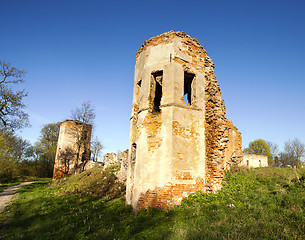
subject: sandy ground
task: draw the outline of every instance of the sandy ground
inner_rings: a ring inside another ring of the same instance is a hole
[[[4,209],[9,203],[9,202],[18,189],[19,189],[24,186],[34,183],[35,182],[26,182],[19,184],[20,185],[10,187],[6,189],[2,192],[0,192],[0,214]]]

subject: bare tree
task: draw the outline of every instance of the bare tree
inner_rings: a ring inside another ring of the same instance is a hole
[[[103,146],[99,139],[96,136],[95,138],[91,143],[91,148],[92,160],[94,161],[98,161],[98,159],[101,153],[101,151],[103,148]]]
[[[94,126],[95,118],[96,117],[95,110],[94,106],[88,101],[84,102],[83,102],[80,107],[77,107],[71,111],[71,113],[70,118],[73,120],[77,120],[87,124],[90,124]]]
[[[272,153],[273,159],[276,155],[277,157],[278,151],[278,145],[275,143],[268,141],[266,141],[267,144],[270,150],[271,155]]]
[[[295,138],[294,140],[288,140],[288,141],[284,143],[284,153],[285,159],[287,159],[290,164],[291,165],[295,168],[297,168],[301,167],[302,163],[302,159],[305,155],[305,145],[302,143],[301,143],[299,139]]]
[[[89,102],[91,101],[87,101],[82,103],[80,107],[77,107],[71,111],[70,119],[71,117],[73,121],[74,120],[77,120],[83,122],[83,123],[92,125],[92,131],[94,128],[96,115],[94,106]],[[78,160],[81,153],[82,155],[87,157],[82,158],[81,161],[82,166],[85,166],[86,162],[90,160],[91,151],[85,147],[90,144],[90,140],[87,136],[88,132],[84,129],[80,132],[76,130],[74,131],[76,135],[76,139],[78,139],[76,143],[78,147],[77,156],[77,160],[74,171],[75,171],[77,166],[79,165]],[[80,152],[83,147],[86,151],[82,153]],[[90,131],[90,135],[91,137],[91,133]]]
[[[27,96],[26,90],[15,91],[11,89],[11,84],[18,84],[24,82],[23,78],[25,74],[25,70],[20,70],[16,67],[11,65],[10,63],[6,62],[0,60],[0,125],[11,130],[18,129],[23,127],[29,125],[28,118],[28,114],[23,111],[23,108],[25,108],[25,104],[23,102],[23,98]]]
[[[278,145],[275,143],[268,141],[266,141],[268,147],[269,147],[271,155],[272,155],[273,163],[276,167],[278,164]]]
[[[279,165],[282,167],[287,167],[289,165],[290,167],[292,163],[291,162],[289,157],[287,153],[282,152],[280,153],[279,154]]]

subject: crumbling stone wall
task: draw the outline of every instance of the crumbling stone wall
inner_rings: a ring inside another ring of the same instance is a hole
[[[104,156],[104,168],[107,168],[111,166],[119,163],[119,161],[117,155],[114,153],[106,153]]]
[[[127,150],[121,152],[118,154],[118,158],[120,162],[121,166],[119,173],[118,172],[117,176],[119,180],[119,181],[124,182],[126,181],[127,176],[128,160],[128,149],[125,149]]]
[[[92,126],[79,121],[71,120],[67,120],[62,122],[60,126],[55,162],[54,166],[53,179],[60,178],[66,175],[70,175],[74,174],[79,173],[87,169],[96,165],[96,164],[90,161],[90,145]]]
[[[184,197],[197,191],[214,192],[220,189],[225,169],[241,161],[241,135],[225,115],[225,106],[214,72],[214,64],[198,41],[183,32],[170,31],[147,40],[137,53],[136,60],[134,86],[134,94],[130,128],[130,137],[127,180],[127,203],[132,204],[135,209],[154,207],[168,208],[180,203]]]
[[[205,88],[205,95],[206,103],[205,107],[206,111],[205,118],[205,126],[206,132],[205,136],[206,148],[207,176],[206,175],[207,187],[207,192],[217,192],[221,187],[222,180],[224,177],[224,171],[229,169],[230,165],[237,165],[242,159],[242,138],[240,133],[230,120],[225,117],[226,111],[224,102],[221,96],[221,92],[214,73],[214,65],[209,57],[206,57],[205,66],[206,77]]]
[[[104,155],[104,168],[107,168],[116,165],[120,165],[120,170],[115,173],[116,176],[120,182],[126,182],[128,163],[128,149],[122,152],[121,152],[117,155],[114,153],[108,153]]]
[[[233,125],[232,121],[228,120],[227,121],[225,136],[228,136],[228,140],[226,144],[225,155],[224,170],[229,170],[231,165],[237,165],[241,162],[243,158],[242,143],[242,136],[238,129]]]

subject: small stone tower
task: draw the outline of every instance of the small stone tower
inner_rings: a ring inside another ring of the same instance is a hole
[[[67,120],[62,122],[60,126],[55,162],[54,166],[53,179],[60,178],[66,175],[70,175],[84,171],[86,163],[90,160],[90,145],[92,126],[79,121],[73,120]]]
[[[232,164],[239,163],[242,157],[241,144],[241,135],[233,125],[225,116],[225,108],[214,73],[214,65],[204,49],[197,40],[182,32],[171,31],[147,40],[137,53],[136,58],[132,112],[131,116],[127,184],[127,203],[132,204],[135,209],[154,207],[168,208],[181,203],[182,199],[197,191],[210,192],[220,189],[225,170]]]

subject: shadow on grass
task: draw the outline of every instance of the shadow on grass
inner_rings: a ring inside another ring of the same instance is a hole
[[[132,212],[132,208],[125,205],[125,200],[121,199],[115,199],[108,201],[94,197],[80,197],[76,195],[57,195],[56,191],[46,188],[47,183],[34,183],[33,185],[29,185],[20,190],[18,199],[16,201],[3,216],[1,223],[2,239],[101,239],[144,239],[149,236],[154,240],[153,233],[149,232],[157,227],[161,221],[163,226],[170,221],[170,215],[166,215],[163,211],[156,209],[150,211],[142,210],[136,217]],[[168,236],[169,228],[161,227],[159,233],[163,231],[163,236]],[[154,239],[161,239],[159,235]]]

